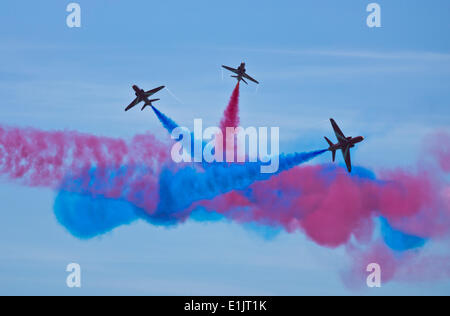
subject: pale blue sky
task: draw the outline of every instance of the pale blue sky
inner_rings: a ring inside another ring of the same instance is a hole
[[[217,125],[235,83],[225,72],[223,79],[220,64],[234,66],[245,60],[249,73],[261,82],[261,86],[250,85],[241,87],[241,121],[244,126],[280,126],[281,150],[288,152],[324,148],[323,135],[332,136],[327,118],[334,117],[347,135],[365,135],[366,139],[353,153],[353,163],[377,170],[392,167],[414,166],[421,152],[422,137],[437,129],[448,129],[450,118],[450,2],[446,0],[379,0],[382,10],[382,29],[370,29],[365,25],[367,0],[252,1],[133,1],[79,0],[82,10],[82,29],[70,29],[65,25],[67,1],[39,1],[10,1],[3,3],[0,12],[0,67],[1,125],[30,126],[45,129],[69,129],[124,138],[148,130],[161,137],[167,136],[152,112],[122,111],[134,95],[130,86],[135,83],[147,89],[164,83],[183,103],[179,102],[166,91],[160,93],[159,109],[181,124],[191,126],[194,118],[202,118],[206,125]],[[315,245],[301,234],[281,234],[271,242],[237,225],[228,223],[188,223],[174,229],[156,228],[140,222],[120,228],[100,238],[88,241],[78,241],[56,223],[52,210],[55,193],[47,189],[31,189],[0,179],[1,214],[0,227],[0,294],[355,294],[343,285],[339,273],[348,264],[344,249],[329,250]],[[389,283],[376,290],[363,290],[357,294],[450,294],[450,279],[435,283]],[[83,270],[83,289],[73,290],[65,287],[65,266],[70,262],[79,262]],[[314,162],[327,162],[330,157],[324,155]]]

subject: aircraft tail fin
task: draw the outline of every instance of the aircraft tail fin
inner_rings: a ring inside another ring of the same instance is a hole
[[[326,137],[324,137],[327,142],[329,145],[330,146],[329,150],[332,151],[332,159],[333,163],[335,161],[336,151],[337,150],[331,149],[330,149],[333,145],[333,143]]]
[[[236,78],[238,81],[238,83],[241,79],[244,83],[248,84],[243,78],[237,75],[231,75],[231,77]]]
[[[149,102],[146,102],[141,109],[142,112],[145,108],[145,107],[150,106],[152,106],[152,102],[154,102],[159,100],[161,99],[153,99],[149,100]]]
[[[324,137],[327,142],[328,143],[330,147],[334,145],[333,144],[327,137]]]

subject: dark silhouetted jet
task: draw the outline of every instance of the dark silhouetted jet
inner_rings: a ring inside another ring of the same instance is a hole
[[[144,90],[139,88],[136,84],[131,87],[134,89],[136,97],[125,109],[125,111],[127,111],[132,108],[136,105],[141,102],[144,102],[144,106],[141,108],[141,112],[146,106],[152,106],[152,102],[160,100],[158,99],[151,99],[149,100],[148,98],[165,87],[166,86],[161,86],[154,89],[148,91],[144,91]]]
[[[241,79],[244,83],[249,84],[245,81],[244,77],[245,78],[259,84],[259,82],[251,77],[247,74],[246,75],[245,63],[242,62],[238,68],[236,69],[235,69],[231,67],[222,65],[222,67],[236,74],[237,75],[235,75],[230,76],[236,78],[238,81],[238,83]]]
[[[350,148],[354,147],[356,143],[358,143],[364,140],[364,137],[360,136],[356,137],[345,137],[344,135],[334,120],[331,118],[330,120],[336,136],[338,143],[334,144],[326,137],[325,138],[329,145],[328,150],[332,152],[332,159],[334,163],[336,150],[341,150],[349,173],[352,171],[350,153]]]

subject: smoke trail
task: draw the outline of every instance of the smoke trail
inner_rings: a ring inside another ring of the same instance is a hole
[[[220,128],[222,131],[222,135],[226,135],[226,127],[237,127],[239,124],[239,118],[238,114],[239,108],[239,81],[235,87],[232,94],[228,105],[224,112],[224,116],[220,123]],[[175,128],[179,127],[179,125],[166,115],[157,109],[156,107],[152,106],[152,108],[157,117],[160,121],[163,126],[168,132],[170,136]],[[191,132],[191,156],[193,156],[194,140],[194,136]],[[223,139],[223,148],[230,149],[226,145],[226,136]],[[202,148],[204,148],[207,143],[203,141]],[[177,140],[181,140],[181,138]]]
[[[242,224],[253,223],[262,227],[281,228],[288,232],[303,232],[313,241],[320,245],[333,248],[345,245],[354,265],[342,275],[347,285],[363,284],[367,274],[365,269],[368,263],[375,262],[381,264],[383,271],[383,283],[393,279],[406,279],[411,271],[430,279],[438,277],[450,277],[450,269],[445,260],[449,255],[424,255],[418,251],[430,241],[447,241],[450,233],[450,199],[448,178],[438,170],[428,166],[432,172],[393,171],[385,174],[378,180],[370,173],[355,166],[353,176],[347,175],[344,169],[325,166],[295,167],[266,181],[255,182],[244,192],[235,191],[220,195],[213,199],[201,201],[194,206],[209,212],[216,212],[228,219]],[[439,266],[440,271],[435,272],[434,263]],[[441,144],[440,146],[448,149],[450,144]],[[436,155],[436,161],[440,163],[440,157]],[[379,221],[380,231],[376,231]]]
[[[332,248],[347,244],[354,238],[360,242],[368,242],[374,231],[374,218],[383,216],[382,236],[386,244],[393,250],[404,251],[422,246],[426,240],[448,234],[450,209],[445,196],[432,193],[441,191],[445,193],[448,186],[436,180],[436,175],[420,173],[414,174],[398,171],[387,174],[378,181],[369,171],[355,167],[353,176],[349,176],[343,169],[328,166],[294,167],[324,152],[325,151],[290,155],[280,158],[280,169],[277,175],[260,174],[259,164],[216,164],[204,170],[195,165],[164,167],[158,177],[143,180],[142,175],[147,173],[146,168],[135,168],[131,171],[96,171],[78,177],[67,179],[70,185],[88,184],[83,190],[70,188],[65,190],[76,194],[95,195],[114,198],[121,202],[128,201],[139,215],[155,225],[174,225],[184,221],[201,208],[205,211],[196,218],[226,218],[245,224],[258,224],[264,226],[283,229],[288,232],[302,231],[318,244]],[[54,211],[64,209],[65,199],[60,199]],[[134,192],[115,196],[110,192]],[[100,228],[98,234],[104,233]],[[218,217],[213,214],[223,215]]]
[[[181,126],[179,126],[179,125],[166,115],[153,106],[152,107],[152,108],[157,117],[160,121],[165,129],[167,130],[170,135],[172,135],[173,130]],[[195,135],[191,131],[190,136],[190,152],[185,148],[186,149],[188,154],[193,158],[194,157]],[[176,138],[175,141],[180,141],[184,138],[182,133],[177,140]],[[202,152],[205,147],[207,143],[203,141],[202,144]],[[209,164],[205,163],[203,163],[203,167],[208,167]]]
[[[126,200],[136,214],[153,224],[164,225],[174,225],[187,219],[195,209],[188,209],[194,202],[215,197],[215,196],[235,190],[245,189],[254,182],[271,178],[272,174],[260,174],[260,163],[236,164],[212,164],[208,169],[199,170],[197,164],[191,164],[181,167],[173,165],[164,167],[157,178],[151,169],[142,166],[136,166],[116,168],[95,168],[68,176],[63,183],[55,203],[55,214],[59,221],[73,234],[78,237],[89,238],[105,232],[105,224],[101,221],[96,226],[96,220],[100,220],[106,216],[95,214],[96,210],[100,210],[100,206],[90,206],[96,202],[95,197],[99,197],[99,205],[111,207],[111,214],[107,227],[114,228],[121,224],[120,219],[126,225],[132,217],[118,217],[113,214],[119,214],[118,207],[123,207]],[[280,173],[294,166],[308,161],[324,152],[323,150],[309,153],[299,153],[280,157]],[[77,222],[72,215],[74,209],[83,209]],[[115,203],[106,199],[119,201]],[[125,214],[132,214],[128,210]],[[84,228],[83,223],[88,223]],[[91,213],[85,210],[93,210]]]
[[[227,107],[224,112],[223,117],[220,123],[220,129],[222,130],[222,134],[226,136],[226,128],[229,127],[235,127],[239,126],[239,115],[238,117],[239,109],[239,82],[238,82],[235,87],[230,98],[230,100]]]
[[[390,248],[396,251],[400,251],[400,252],[421,247],[424,246],[428,239],[412,235],[403,233],[402,231],[396,229],[391,226],[386,218],[382,217],[380,218],[381,226],[381,234],[386,245]]]
[[[138,219],[144,219],[155,225],[175,225],[190,218],[209,220],[228,219],[240,223],[304,233],[317,244],[331,248],[345,246],[355,262],[355,269],[359,269],[367,260],[382,263],[386,279],[404,276],[406,267],[410,270],[421,270],[431,265],[430,259],[418,259],[417,250],[425,247],[431,241],[445,240],[450,234],[450,190],[447,161],[450,145],[448,134],[441,134],[437,144],[429,143],[431,161],[420,165],[416,170],[402,170],[386,171],[376,176],[370,171],[355,167],[351,176],[342,169],[326,165],[299,167],[296,166],[324,152],[320,151],[285,156],[280,158],[279,174],[267,175],[259,173],[260,164],[215,164],[206,169],[196,165],[160,165],[164,161],[168,161],[167,149],[150,135],[139,135],[128,141],[70,132],[46,132],[33,129],[2,128],[0,130],[0,174],[12,179],[20,179],[23,184],[56,187],[60,188],[53,208],[58,221],[78,238],[91,238]],[[376,236],[377,218],[381,225],[380,236]],[[166,125],[170,127],[173,122],[169,119]],[[446,262],[438,258],[435,262]]]
[[[163,126],[168,132],[171,135],[174,129],[180,126],[171,119],[161,112],[156,108],[153,105],[152,108],[158,119],[159,119]]]
[[[332,248],[347,244],[353,237],[360,241],[369,240],[374,228],[373,218],[383,216],[394,227],[405,233],[423,238],[437,237],[449,233],[450,211],[442,196],[432,192],[440,192],[447,186],[438,179],[437,175],[422,173],[414,174],[402,172],[392,172],[380,181],[358,176],[348,176],[343,170],[321,166],[293,168],[267,181],[255,182],[250,188],[250,194],[238,195],[234,192],[218,196],[214,199],[200,202],[199,206],[225,214],[232,214],[241,221],[256,221],[264,225],[282,227],[288,232],[302,231],[311,239],[320,245]],[[392,238],[403,238],[398,233],[385,236],[390,245],[397,243]]]
[[[141,217],[138,213],[153,212],[158,202],[158,176],[152,168],[140,165],[117,167],[95,167],[75,173],[68,174],[60,185],[59,192],[55,200],[54,211],[57,220],[73,235],[82,239],[88,239],[105,233],[119,226],[130,223]]]
[[[310,160],[325,152],[324,150],[305,153],[297,153],[280,157],[280,164],[278,172],[273,174],[260,173],[260,163],[233,164],[214,164],[209,168],[199,171],[195,165],[185,167],[175,171],[168,169],[163,170],[160,176],[159,184],[160,192],[160,201],[155,214],[159,216],[162,221],[165,217],[171,222],[174,213],[177,217],[180,211],[186,209],[194,202],[206,199],[208,200],[234,190],[244,190],[255,182],[269,179],[273,176]]]
[[[150,134],[138,135],[129,141],[105,137],[101,137],[69,131],[54,131],[50,132],[29,128],[24,129],[5,127],[0,127],[0,174],[14,180],[20,180],[24,185],[37,186],[57,187],[68,172],[76,172],[94,166],[100,167],[113,166],[117,168],[124,164],[133,164],[144,161],[148,167],[157,168],[160,162],[167,160],[168,151],[162,143],[158,141]]]
[[[93,196],[90,194],[75,193],[63,190],[59,192],[55,200],[54,207],[54,212],[58,222],[62,225],[74,236],[80,239],[89,239],[108,232],[119,226],[130,224],[139,218],[137,208],[133,205],[126,201],[118,199],[106,198],[102,196]]]
[[[291,155],[280,159],[280,174],[272,177],[259,173],[259,164],[230,165],[218,164],[205,170],[199,169],[194,165],[180,168],[164,168],[158,178],[158,186],[154,185],[153,190],[145,191],[136,186],[136,192],[133,198],[121,197],[144,209],[146,214],[150,214],[161,221],[176,223],[186,219],[189,213],[182,212],[192,205],[205,208],[210,212],[217,212],[231,218],[236,217],[245,222],[254,222],[275,227],[281,227],[290,232],[301,230],[318,244],[329,247],[335,247],[348,243],[352,236],[359,240],[368,239],[373,230],[373,218],[382,215],[390,225],[399,229],[404,233],[424,238],[431,238],[448,232],[449,219],[444,214],[450,214],[446,193],[447,188],[435,174],[419,173],[415,175],[410,172],[395,171],[384,175],[380,180],[374,179],[371,173],[355,167],[353,176],[349,176],[339,168],[324,166],[297,168],[292,167],[321,153],[321,151],[308,154]],[[147,206],[138,199],[149,194],[159,187],[157,205]],[[387,234],[385,238],[388,245],[396,244],[394,238],[404,238],[397,234]],[[91,180],[87,183],[108,182],[104,179]],[[120,192],[129,191],[121,187]],[[433,193],[443,191],[442,195]],[[239,193],[235,190],[246,190]]]
[[[230,155],[230,153],[236,153],[237,144],[236,139],[237,134],[228,135],[226,131],[228,126],[229,127],[235,128],[239,126],[239,90],[240,82],[238,81],[233,91],[228,104],[224,111],[223,116],[220,122],[220,129],[222,132],[222,146],[225,150],[224,155]],[[236,157],[236,155],[233,156]]]

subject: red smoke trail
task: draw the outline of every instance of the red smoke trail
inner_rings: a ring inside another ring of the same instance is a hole
[[[392,227],[404,233],[436,241],[444,241],[450,236],[450,186],[448,182],[448,168],[447,161],[450,150],[449,134],[439,134],[438,140],[431,150],[431,163],[418,166],[416,171],[408,170],[396,170],[382,173],[377,180],[355,176],[349,176],[342,168],[332,169],[328,166],[312,166],[298,167],[282,173],[266,181],[256,182],[244,193],[234,191],[209,200],[200,201],[194,206],[202,206],[209,210],[213,210],[238,223],[259,223],[266,226],[281,228],[290,233],[301,231],[317,244],[332,248],[346,246],[352,256],[361,260],[355,260],[353,269],[359,271],[358,276],[367,276],[365,268],[368,263],[377,262],[383,266],[385,271],[385,280],[403,275],[410,270],[433,269],[431,264],[427,264],[431,259],[417,257],[418,252],[406,249],[400,257],[384,244],[378,236],[374,242],[376,218],[385,217]],[[442,273],[450,277],[450,266],[448,262]],[[447,253],[442,258],[434,256],[438,262],[444,263],[446,257],[450,257]]]
[[[68,172],[74,172],[93,167],[118,167],[124,164],[144,164],[150,167],[157,167],[157,162],[166,160],[169,152],[165,147],[150,134],[134,136],[130,141],[105,137],[101,137],[69,131],[45,131],[29,128],[18,128],[0,127],[0,175],[5,175],[11,179],[19,179],[24,185],[37,186],[57,187]]]
[[[235,127],[239,126],[239,114],[238,116],[239,110],[239,82],[238,82],[235,87],[230,98],[230,100],[227,107],[224,112],[223,117],[220,123],[220,127],[222,131],[222,134],[225,135],[226,129],[226,127]]]
[[[320,245],[334,248],[349,242],[352,236],[363,241],[372,233],[374,216],[383,216],[394,223],[403,222],[402,228],[408,233],[424,237],[428,237],[449,232],[450,214],[449,206],[444,204],[444,196],[438,193],[446,188],[445,183],[440,183],[436,176],[422,172],[415,174],[403,172],[393,172],[386,175],[385,183],[349,176],[340,170],[327,174],[323,166],[295,167],[266,181],[256,182],[250,188],[252,193],[249,198],[235,191],[201,203],[209,209],[215,210],[240,222],[257,222],[283,228],[288,232],[303,231],[313,240]],[[415,224],[407,227],[406,222]]]
[[[364,267],[370,262],[378,262],[382,267],[384,280],[407,276],[410,270],[437,277],[450,275],[450,271],[446,253],[441,257],[423,256],[423,252],[405,251],[399,255],[385,246],[378,236],[374,241],[375,219],[382,216],[396,229],[408,234],[439,241],[449,237],[450,229],[450,193],[448,160],[450,149],[450,134],[440,133],[428,142],[430,158],[434,161],[418,166],[417,171],[396,170],[382,173],[377,180],[349,175],[341,168],[333,169],[328,166],[297,167],[264,181],[254,182],[245,193],[235,191],[218,196],[211,200],[199,202],[189,208],[203,206],[239,223],[256,223],[283,229],[288,232],[303,232],[317,244],[331,248],[345,246],[354,260],[354,270],[360,276],[366,276]],[[32,129],[0,128],[0,174],[13,179],[19,179],[26,185],[58,187],[68,172],[82,171],[93,166],[98,168],[81,180],[89,182],[80,189],[90,189],[90,195],[124,199],[147,211],[155,209],[158,198],[158,163],[164,160],[170,160],[167,149],[150,135],[139,135],[128,141],[73,132],[49,132]],[[132,168],[141,166],[150,171],[155,165],[155,173],[142,173]],[[64,189],[76,191],[78,184],[65,183]],[[440,265],[440,274],[429,274],[435,263]],[[108,174],[109,167],[118,167],[113,173]],[[122,173],[122,165],[131,166]]]
[[[222,132],[223,142],[223,147],[227,153],[231,151],[236,152],[236,142],[235,135],[228,135],[228,138],[226,132],[227,127],[231,127],[235,128],[239,126],[239,88],[240,84],[239,80],[233,91],[229,102],[227,107],[224,112],[223,117],[220,123],[220,128]]]

